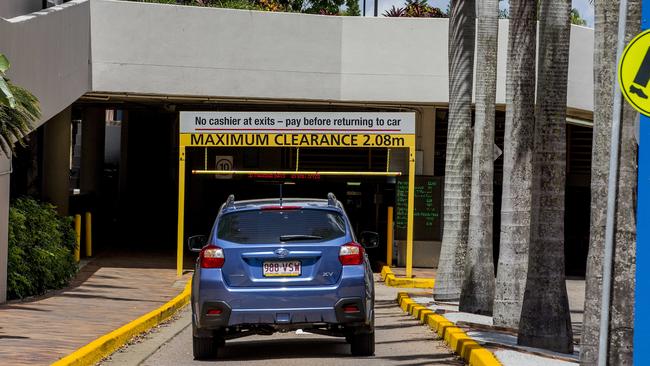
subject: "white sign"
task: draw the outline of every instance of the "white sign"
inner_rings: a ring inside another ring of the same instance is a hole
[[[198,111],[196,112],[180,112],[180,133],[267,133],[271,134],[286,133],[329,134],[345,133],[360,134],[415,134],[415,112],[409,112],[214,112]]]
[[[215,170],[226,171],[233,170],[234,162],[233,156],[215,156]],[[216,174],[215,177],[217,179],[231,179],[233,175],[226,175]]]

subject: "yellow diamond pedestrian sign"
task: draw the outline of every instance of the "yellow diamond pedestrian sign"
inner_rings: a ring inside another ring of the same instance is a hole
[[[650,29],[635,37],[626,47],[621,57],[618,73],[618,78],[622,93],[625,98],[636,110],[645,115],[650,116]]]

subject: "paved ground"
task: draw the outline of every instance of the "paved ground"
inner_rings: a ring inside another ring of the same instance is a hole
[[[47,365],[68,354],[80,347],[140,316],[159,307],[182,291],[185,281],[177,281],[174,256],[153,254],[139,255],[131,252],[127,255],[114,254],[110,256],[102,256],[90,262],[82,269],[69,288],[29,302],[15,302],[0,306],[0,365]]]
[[[270,365],[268,364],[310,366],[327,365],[464,365],[440,340],[436,340],[432,332],[404,313],[396,306],[395,298],[398,290],[376,283],[376,356],[369,358],[350,357],[350,348],[343,339],[307,334],[286,333],[269,336],[257,336],[228,341],[217,361],[207,362],[194,361],[192,355],[190,311],[186,308],[178,320],[147,336],[145,340],[131,346],[115,354],[110,361],[104,363],[105,366],[148,365],[164,366],[169,365],[200,365],[216,363],[231,365]]]

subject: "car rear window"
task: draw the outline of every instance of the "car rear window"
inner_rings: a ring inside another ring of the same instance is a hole
[[[223,215],[218,222],[217,235],[219,239],[242,244],[274,244],[284,242],[317,243],[342,237],[346,232],[345,220],[339,213],[327,210],[305,209],[280,211],[276,210],[267,211],[261,210],[235,212]]]

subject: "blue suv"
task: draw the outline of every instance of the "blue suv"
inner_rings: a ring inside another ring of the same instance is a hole
[[[345,338],[350,345],[352,354],[359,356],[372,356],[375,348],[374,325],[374,288],[372,271],[364,248],[375,248],[378,243],[378,233],[364,231],[357,241],[344,208],[331,192],[326,199],[298,199],[290,198],[238,201],[231,195],[221,207],[209,236],[193,236],[188,239],[189,250],[199,253],[193,278],[191,299],[193,335],[193,354],[196,359],[214,358],[226,340],[252,335],[266,335],[300,329],[313,333]]]

